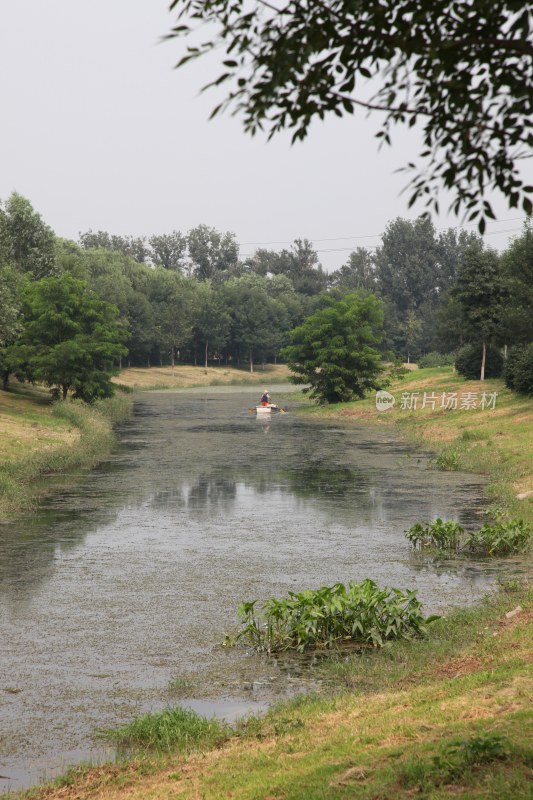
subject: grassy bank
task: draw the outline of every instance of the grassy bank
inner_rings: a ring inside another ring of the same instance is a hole
[[[181,365],[174,367],[124,368],[117,377],[116,382],[131,389],[144,390],[188,388],[207,386],[238,385],[248,384],[253,385],[265,385],[282,382],[288,380],[289,372],[285,365],[274,365],[268,364],[263,367],[259,365],[254,368],[254,373],[245,367],[241,368],[224,366],[207,368]]]
[[[144,728],[154,744],[161,740],[160,728],[168,728],[162,751],[146,752],[127,764],[75,770],[55,785],[28,793],[30,797],[121,800],[173,798],[263,800],[319,800],[349,798],[443,798],[458,795],[464,798],[498,798],[502,800],[531,797],[533,767],[531,695],[532,687],[533,596],[527,590],[511,591],[511,587],[476,609],[459,611],[435,624],[427,641],[398,642],[384,649],[338,661],[332,668],[337,689],[323,695],[300,697],[271,711],[264,719],[253,719],[233,731],[214,725],[202,729],[193,718],[186,727],[184,715],[177,714],[176,736],[167,735],[173,716],[165,712],[119,733],[126,743],[138,742]]]
[[[0,514],[30,509],[44,489],[38,479],[47,474],[66,472],[74,468],[93,466],[113,444],[113,424],[126,417],[131,411],[131,398],[120,393],[116,397],[87,406],[80,402],[51,403],[48,392],[42,389],[14,384],[10,392],[0,392]]]
[[[387,390],[395,397],[395,404],[390,410],[380,412],[376,409],[375,396],[357,402],[319,407],[310,405],[305,409],[308,414],[379,425],[397,425],[404,436],[428,446],[436,452],[435,468],[461,470],[477,472],[488,476],[487,492],[495,508],[505,507],[512,516],[518,516],[533,524],[533,398],[518,395],[506,388],[502,380],[466,381],[452,372],[451,368],[415,370],[391,385]],[[457,393],[458,407],[455,411],[441,408],[442,396],[448,401],[452,393]],[[401,409],[402,396],[410,400],[418,392],[416,410]],[[483,391],[488,402],[491,394],[496,393],[495,408],[480,408]],[[468,404],[469,400],[477,404],[477,408],[460,408],[461,402]],[[425,394],[426,406],[422,408]]]

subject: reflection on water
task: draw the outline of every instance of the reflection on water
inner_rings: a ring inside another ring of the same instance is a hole
[[[442,516],[469,525],[477,518],[481,494],[481,482],[473,476],[429,470],[427,455],[413,451],[388,431],[305,420],[286,413],[261,422],[247,412],[249,388],[233,392],[223,391],[145,394],[135,401],[135,417],[122,426],[116,451],[94,471],[80,476],[44,504],[37,516],[0,526],[0,639],[2,643],[0,687],[0,774],[17,776],[13,789],[36,779],[35,766],[62,758],[73,762],[72,748],[86,755],[93,745],[91,734],[96,728],[120,724],[143,712],[171,703],[167,685],[176,677],[189,676],[195,684],[195,703],[210,701],[214,708],[257,708],[305,682],[300,670],[241,651],[221,649],[219,642],[235,623],[238,602],[368,577],[383,585],[416,588],[428,612],[479,598],[502,571],[524,569],[520,562],[434,560],[411,552],[402,532],[416,521]]]

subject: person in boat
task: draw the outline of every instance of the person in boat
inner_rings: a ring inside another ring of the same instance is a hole
[[[260,401],[260,404],[265,407],[271,404],[271,399],[269,394],[268,389],[265,389]]]

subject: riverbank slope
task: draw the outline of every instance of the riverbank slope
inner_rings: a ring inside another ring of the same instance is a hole
[[[113,425],[131,414],[131,396],[119,393],[113,398],[96,402],[93,406],[71,401],[52,404],[48,390],[41,388],[13,383],[10,391],[0,391],[0,515],[30,510],[46,488],[39,481],[43,476],[58,473],[65,473],[74,468],[94,466],[103,455],[108,452],[114,440]]]

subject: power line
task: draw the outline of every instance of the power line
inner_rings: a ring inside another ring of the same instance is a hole
[[[324,253],[345,252],[353,252],[354,248],[352,247],[340,247],[338,248],[323,248],[314,250],[318,254]],[[517,232],[521,230],[521,228],[515,228],[509,229],[498,231],[485,232],[484,236],[496,235],[500,234]],[[251,258],[256,254],[251,252],[249,253],[240,254],[240,259]],[[377,249],[379,244],[367,245],[367,249]],[[312,240],[315,241],[331,241],[329,240]]]
[[[312,243],[317,243],[333,241],[345,241],[357,239],[359,240],[377,238],[381,237],[382,233],[370,235],[359,235],[332,237],[326,238],[314,239],[308,240]],[[258,242],[241,242],[239,246],[257,246],[293,244],[295,239],[291,240],[277,240]],[[476,226],[477,222],[470,222],[463,225],[451,226],[445,226],[434,229],[437,231],[452,230],[456,230],[468,227]],[[523,217],[510,218],[488,221],[488,224],[495,223],[500,223],[512,221],[523,220]],[[491,235],[501,233],[512,232],[519,229],[514,229],[511,231],[501,231],[487,232],[483,235]],[[319,252],[329,252],[329,250],[316,251]]]

